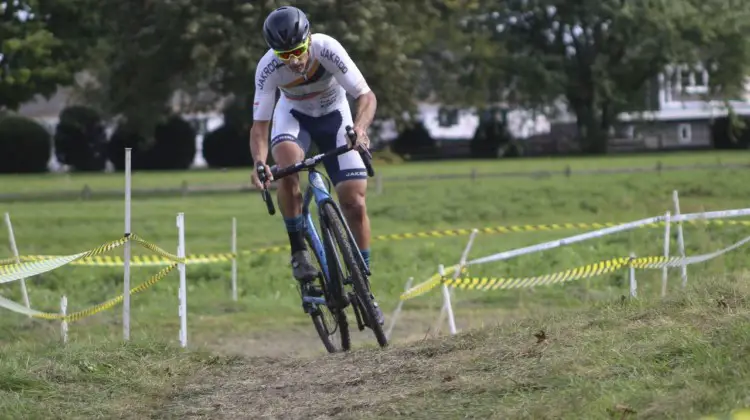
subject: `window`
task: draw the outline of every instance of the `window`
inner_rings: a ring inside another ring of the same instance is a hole
[[[687,123],[678,125],[678,142],[681,144],[686,144],[691,142],[691,125]]]
[[[449,127],[454,126],[458,124],[458,119],[459,113],[458,109],[452,109],[440,108],[438,112],[438,122],[440,127]]]

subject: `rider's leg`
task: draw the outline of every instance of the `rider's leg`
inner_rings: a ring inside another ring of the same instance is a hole
[[[354,179],[340,182],[336,187],[337,194],[343,213],[359,247],[366,264],[369,268],[370,260],[370,222],[367,212],[365,199],[367,187],[367,179]]]
[[[305,221],[302,214],[302,196],[299,184],[299,177],[297,173],[283,178],[278,181],[278,189],[277,194],[280,211],[283,217],[288,236],[291,249],[291,262],[293,270],[293,276],[300,281],[310,281],[317,275],[317,270],[312,264],[311,258],[305,242]],[[272,149],[274,160],[279,167],[293,164],[297,161],[304,159],[304,151],[295,141],[282,141],[275,144]]]
[[[351,179],[349,180],[339,181],[336,187],[337,195],[345,218],[354,236],[363,258],[367,266],[370,267],[370,222],[367,213],[365,198],[366,197],[367,179]],[[371,293],[376,312],[377,321],[382,325],[384,324],[384,318],[383,313],[373,295]]]
[[[312,280],[317,274],[317,269],[313,266],[311,257],[305,243],[305,221],[302,215],[302,196],[299,185],[299,176],[296,174],[285,177],[278,181],[278,188],[277,197],[288,235],[291,248],[291,263],[293,270],[293,276],[300,281]],[[299,123],[290,112],[289,105],[283,98],[277,104],[274,117],[271,141],[271,150],[274,160],[278,166],[287,166],[303,159],[310,144],[309,134],[301,128]]]
[[[287,230],[291,247],[293,253],[300,250],[305,249],[304,236],[302,235],[304,227],[304,220],[302,217],[302,196],[299,184],[299,177],[297,173],[278,180],[278,186],[277,195],[280,211],[283,217]],[[287,166],[295,162],[304,158],[304,153],[299,145],[291,141],[285,141],[275,145],[272,151],[274,159],[278,166]]]

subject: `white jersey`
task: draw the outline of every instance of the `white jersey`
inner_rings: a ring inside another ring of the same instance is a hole
[[[325,115],[348,104],[346,100],[346,92],[355,98],[370,91],[369,87],[362,74],[341,44],[334,38],[324,34],[317,33],[311,35],[311,42],[308,51],[310,55],[306,73],[302,75],[291,70],[269,49],[257,65],[255,75],[255,91],[253,113],[254,120],[270,120],[274,112],[276,89],[281,89],[280,105],[284,102],[285,107],[296,110],[304,114],[314,117]]]

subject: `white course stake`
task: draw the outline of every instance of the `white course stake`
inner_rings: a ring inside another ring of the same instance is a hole
[[[399,300],[398,304],[391,317],[391,321],[386,333],[386,339],[390,340],[393,329],[394,328],[403,306],[404,300],[400,299]],[[405,285],[404,291],[409,290],[413,282],[413,277],[410,277],[407,281]]]
[[[453,273],[453,277],[454,285],[456,280],[460,276],[462,272],[465,267],[468,256],[473,244],[476,234],[477,236],[478,230],[474,228],[471,233],[466,246],[464,250],[460,259],[459,264],[457,268]],[[446,313],[447,313],[447,307],[444,305],[441,309],[438,321],[438,331],[442,324]],[[451,297],[455,295],[454,292],[455,288],[450,288]]]
[[[238,299],[237,294],[237,241],[236,218],[234,216],[232,219],[232,228],[231,247],[231,251],[233,255],[231,272],[231,276],[232,298],[235,302]]]
[[[14,235],[14,233],[9,213],[7,211],[5,214],[5,222],[7,227],[11,249],[14,255],[17,264],[21,264],[21,262]],[[26,307],[30,309],[30,301],[28,295],[25,279],[21,277],[20,281],[21,285],[21,289],[24,301]]]
[[[454,315],[451,302],[451,295],[447,285],[444,282],[442,285],[442,291],[444,303],[443,306],[447,312],[448,318],[449,327],[451,335],[455,335],[457,331],[456,332],[456,327]],[[444,266],[441,264],[438,269],[441,278],[443,278],[445,274]]]
[[[68,342],[68,325],[67,321],[63,318],[61,325],[61,330],[63,344]],[[64,317],[67,313],[67,298],[64,294],[61,299],[61,313]]]
[[[632,298],[636,298],[637,296],[637,283],[635,275],[635,269],[633,265],[631,264],[629,268],[629,275],[630,297]],[[631,252],[630,255],[631,259],[635,259],[636,258],[636,254]]]
[[[178,266],[180,281],[178,293],[179,305],[178,309],[180,320],[180,327],[179,336],[181,347],[187,347],[187,299],[186,276],[185,262],[179,262]],[[185,234],[184,213],[178,213],[176,221],[177,223],[179,240],[178,242],[177,255],[179,258],[184,260],[185,256]]]
[[[130,337],[130,272],[131,244],[129,240],[124,244],[123,269],[124,282],[123,289],[123,337],[125,341],[129,341]],[[129,238],[131,231],[131,148],[125,148],[125,225],[124,234],[126,238]]]
[[[670,248],[670,232],[671,222],[670,224],[671,215],[668,210],[665,214],[665,221],[664,244],[664,256],[666,260],[669,256]],[[667,289],[668,275],[668,267],[665,265],[662,270],[662,281],[661,296],[662,298],[666,296]]]
[[[677,226],[678,240],[678,249],[682,258],[686,258],[684,237],[683,228],[683,223],[680,221]],[[679,218],[680,214],[680,208],[678,192],[677,190],[673,190],[673,198],[675,215]],[[687,284],[687,265],[683,263],[681,266],[681,272],[682,288],[685,288]]]

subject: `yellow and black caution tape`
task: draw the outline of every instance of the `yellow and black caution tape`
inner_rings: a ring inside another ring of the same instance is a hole
[[[406,300],[419,296],[428,292],[434,288],[439,285],[444,281],[444,277],[438,273],[434,275],[424,282],[411,287],[403,293],[402,292],[401,299]],[[444,275],[453,273],[459,267],[456,265],[445,268]]]
[[[118,256],[92,256],[72,261],[69,265],[84,266],[121,267],[124,263],[123,257]],[[231,262],[234,258],[236,254],[228,253],[221,254],[194,254],[186,255],[185,262],[187,265]],[[170,265],[173,260],[157,255],[133,255],[131,258],[131,267],[158,266]],[[42,261],[62,257],[57,255],[32,255],[19,257],[22,262],[35,261]],[[15,258],[5,260],[0,260],[0,267],[9,264],[15,264]]]
[[[164,250],[158,246],[145,240],[134,234],[112,241],[88,251],[70,255],[60,256],[49,256],[42,259],[33,259],[25,258],[26,262],[0,265],[0,284],[41,274],[69,264],[73,265],[77,262],[95,259],[102,265],[112,262],[111,265],[122,265],[122,260],[117,258],[99,255],[121,246],[131,240],[158,255],[156,256],[145,256],[135,258],[143,265],[164,265],[165,260],[169,266],[173,263],[186,263],[186,259],[181,258]],[[198,255],[195,259],[210,260],[209,256]]]
[[[124,298],[124,294],[121,294],[104,302],[86,309],[65,315],[52,313],[39,312],[35,311],[30,315],[33,317],[50,320],[63,320],[69,322],[73,322],[109,309],[120,303]],[[173,270],[177,267],[178,263],[173,263],[160,271],[155,275],[146,281],[130,289],[130,295],[132,295],[146,290],[168,275]]]
[[[122,246],[130,240],[128,237],[123,237],[90,250],[76,254],[52,258],[43,260],[26,262],[0,266],[0,284],[20,279],[25,277],[29,277],[53,270],[64,265],[70,264],[73,261],[101,254]]]
[[[449,286],[462,289],[477,290],[488,290],[522,288],[527,288],[544,285],[548,285],[562,283],[601,275],[613,272],[629,266],[630,262],[630,258],[616,258],[578,267],[564,271],[539,276],[519,278],[459,278],[455,279],[447,278],[442,281]]]
[[[595,223],[567,223],[553,224],[493,226],[478,229],[478,233],[491,235],[530,232],[552,231],[578,229],[598,229],[620,225],[622,223],[607,222]],[[397,241],[402,240],[467,236],[471,234],[472,229],[459,228],[455,229],[435,230],[410,233],[399,233],[373,236],[371,241]],[[158,256],[131,256],[131,266],[163,266],[175,261],[176,256],[162,249],[139,238],[133,234],[134,239],[149,250],[158,254]],[[122,266],[124,262],[120,256],[106,256],[90,255],[72,260],[69,264],[73,265],[96,266]],[[184,264],[202,264],[230,262],[238,256],[232,253],[216,253],[212,254],[191,254],[186,256]],[[739,226],[750,226],[750,221],[742,220],[693,220],[682,223],[696,225]],[[273,246],[241,251],[240,255],[253,255],[286,252],[290,250],[290,245]],[[53,260],[66,256],[43,255],[28,255],[19,257],[22,262]],[[17,264],[15,258],[0,259],[0,269],[4,266]],[[641,226],[638,228],[652,228],[665,226],[666,222],[662,221]]]
[[[426,281],[410,288],[400,295],[400,300],[408,300],[425,294],[437,286],[442,284],[461,289],[488,291],[487,290],[526,288],[563,283],[598,276],[631,267],[638,269],[662,269],[666,267],[675,267],[702,262],[736,247],[736,245],[716,253],[690,257],[674,257],[654,256],[634,258],[628,257],[620,257],[589,264],[568,270],[538,276],[513,278],[495,277],[468,277],[455,279],[436,274]],[[748,241],[744,239],[741,243]]]
[[[621,225],[623,223],[608,222],[596,223],[598,222],[588,223],[578,223],[543,224],[533,225],[529,224],[525,225],[491,226],[478,229],[478,233],[483,234],[501,234],[565,230],[578,229],[599,229]],[[372,241],[386,241],[401,240],[423,238],[437,238],[461,236],[467,236],[471,234],[472,229],[448,229],[446,230],[436,230],[413,233],[407,233],[380,235],[372,237]],[[721,226],[750,226],[750,221],[738,220],[690,220],[682,223],[695,225],[704,224],[713,224]],[[662,221],[640,226],[640,228],[647,228],[664,227],[667,223]]]
[[[160,259],[170,261],[169,265],[143,283],[130,289],[129,294],[134,294],[144,291],[155,284],[177,267],[180,262],[184,264],[185,260],[164,250],[158,246],[143,239],[136,235],[131,235],[112,241],[88,251],[65,256],[50,257],[36,261],[29,261],[18,264],[0,265],[0,283],[9,282],[24,277],[28,277],[50,271],[67,264],[71,264],[86,258],[93,258],[101,254],[118,247],[132,240],[147,249],[157,254]],[[111,308],[123,301],[124,293],[95,306],[69,314],[47,313],[27,308],[0,296],[0,306],[13,311],[29,315],[36,318],[51,320],[61,320],[72,322],[95,314]]]

